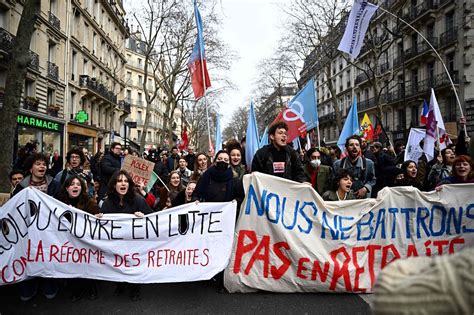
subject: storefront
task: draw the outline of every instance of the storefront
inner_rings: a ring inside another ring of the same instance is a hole
[[[97,150],[97,146],[96,144],[98,131],[95,129],[87,127],[87,126],[70,122],[67,127],[68,139],[68,150],[74,147],[83,147],[88,149],[91,154],[95,154]]]
[[[29,152],[34,149],[38,152],[48,153],[52,154],[54,151],[58,151],[60,155],[62,155],[64,127],[64,124],[60,122],[47,119],[29,114],[19,113],[17,117],[17,140],[15,143],[15,152],[25,151],[25,150]]]

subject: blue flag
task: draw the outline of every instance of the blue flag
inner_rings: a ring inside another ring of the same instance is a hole
[[[222,141],[220,123],[220,119],[218,114],[216,117],[216,127],[215,144],[215,149],[216,153],[220,150],[222,149]]]
[[[298,92],[289,103],[288,106],[296,116],[296,118],[302,119],[306,126],[306,130],[308,131],[314,128],[318,125],[318,120],[317,105],[314,84],[314,79],[310,79],[303,89]]]
[[[248,115],[248,119],[246,133],[245,159],[248,170],[250,171],[253,157],[259,148],[260,140],[258,135],[258,131],[256,121],[256,117],[253,102],[251,102],[249,111]]]
[[[357,100],[356,96],[354,96],[353,103],[348,114],[339,138],[337,144],[341,151],[344,151],[346,139],[351,136],[357,134],[359,134],[359,125],[357,105]]]

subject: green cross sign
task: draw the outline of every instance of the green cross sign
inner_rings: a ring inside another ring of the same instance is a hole
[[[75,118],[76,122],[80,123],[84,123],[88,121],[88,114],[84,110],[80,110],[82,111],[77,112],[75,116]]]

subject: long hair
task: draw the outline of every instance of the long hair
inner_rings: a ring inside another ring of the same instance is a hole
[[[131,177],[126,170],[119,170],[114,173],[110,179],[108,183],[108,198],[111,198],[111,200],[118,204],[120,201],[120,196],[116,190],[116,185],[120,176],[125,176],[129,183],[129,187],[126,193],[123,197],[123,201],[128,204],[132,204],[135,197],[135,185]]]
[[[167,187],[172,191],[176,191],[180,192],[186,188],[182,185],[181,178],[181,174],[176,170],[169,172]],[[178,175],[180,179],[180,183],[179,183],[177,188],[174,188],[171,184],[171,178],[173,174],[178,174]]]
[[[466,162],[470,165],[471,169],[467,177],[468,182],[474,178],[474,164],[472,160],[469,156],[465,155],[460,155],[456,157],[453,162],[452,173],[453,176],[458,177],[458,173],[457,175],[456,172],[455,168],[456,164],[462,162]]]
[[[78,197],[78,201],[76,207],[77,208],[81,210],[86,211],[86,209],[85,208],[89,200],[89,198],[86,185],[83,179],[82,179],[77,175],[72,175],[65,180],[64,184],[63,184],[59,193],[59,200],[63,202],[63,203],[70,204],[71,202],[71,198],[70,198],[68,193],[67,188],[71,186],[74,179],[75,179],[79,180],[81,187],[81,192]]]

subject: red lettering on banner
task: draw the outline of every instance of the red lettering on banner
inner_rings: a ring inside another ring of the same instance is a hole
[[[256,232],[247,230],[241,230],[239,233],[236,248],[235,260],[234,265],[233,272],[235,273],[239,273],[241,269],[242,262],[242,258],[244,254],[249,252],[254,249],[257,244]],[[252,243],[246,244],[245,243],[245,239],[246,237],[250,239]]]
[[[449,241],[447,240],[435,240],[437,241],[433,241],[433,245],[436,246],[437,246],[439,256],[443,254],[443,247],[449,245]]]
[[[341,247],[329,253],[334,264],[334,268],[333,277],[330,286],[330,290],[335,290],[337,282],[340,277],[343,277],[346,291],[350,292],[352,291],[351,286],[351,281],[349,271],[349,262],[351,261],[351,257],[347,252],[345,247]],[[344,261],[343,261],[341,266],[337,256],[342,253],[344,257]]]
[[[389,246],[385,246],[383,247],[382,256],[381,269],[382,269],[388,264],[400,258],[400,255],[398,251],[394,245],[392,244],[387,245]],[[393,256],[392,260],[388,261],[387,262],[388,257],[388,253],[390,249],[393,255]]]
[[[267,235],[265,235],[256,249],[254,253],[251,257],[249,262],[245,270],[245,274],[249,274],[250,270],[257,259],[258,260],[262,260],[263,264],[263,274],[264,278],[268,278],[269,268],[269,255],[270,237]]]
[[[407,253],[407,257],[418,257],[418,252],[416,246],[413,244],[409,244],[408,246]]]
[[[307,269],[304,265],[304,263],[309,262],[310,262],[310,259],[306,258],[301,258],[298,260],[297,275],[298,277],[303,279],[307,279],[307,276],[303,274],[303,271],[306,271]]]
[[[318,261],[314,261],[313,266],[311,280],[315,281],[317,279],[317,275],[319,275],[321,283],[322,282],[326,282],[330,266],[330,263],[328,262],[324,262],[324,270],[321,270],[320,264]]]
[[[277,268],[276,266],[271,266],[271,273],[272,277],[276,280],[280,279],[286,272],[290,266],[291,264],[291,260],[281,251],[281,247],[287,250],[290,250],[288,243],[284,242],[278,242],[273,245],[273,250],[278,258],[282,261],[282,265],[281,266]]]
[[[374,284],[375,280],[374,261],[375,263],[375,251],[380,250],[381,250],[382,246],[378,245],[369,245],[367,246],[368,254],[368,265],[370,280],[370,287],[372,288]]]
[[[357,255],[357,253],[364,252],[365,252],[365,248],[362,246],[357,246],[352,248],[353,266],[354,264],[355,269],[354,284],[353,291],[356,292],[366,292],[367,288],[359,288],[359,278],[362,273],[364,273],[365,269],[365,268],[360,266],[358,262]]]
[[[464,244],[465,242],[463,238],[455,238],[451,240],[449,247],[449,254],[453,254],[455,252],[454,249],[454,245],[457,244]]]

